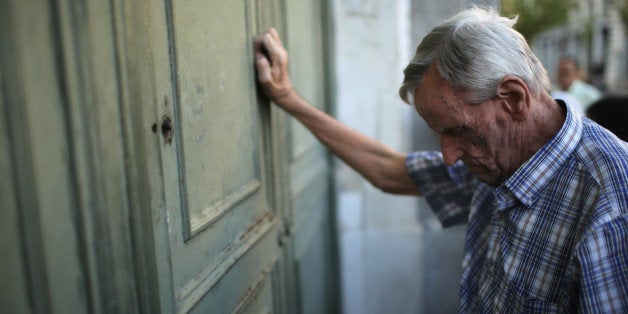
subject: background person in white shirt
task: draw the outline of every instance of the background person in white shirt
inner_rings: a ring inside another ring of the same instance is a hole
[[[593,103],[601,98],[602,96],[599,90],[595,87],[581,80],[578,65],[575,59],[571,58],[562,58],[558,67],[558,84],[560,89],[567,92],[572,95],[578,100],[585,110]]]
[[[560,99],[564,101],[570,106],[574,108],[574,110],[580,114],[580,115],[585,116],[585,111],[584,107],[576,97],[572,95],[568,92],[561,90],[552,90],[551,93],[552,98],[556,99]]]

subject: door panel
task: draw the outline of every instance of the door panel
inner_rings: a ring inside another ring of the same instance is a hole
[[[259,207],[267,207],[260,192],[260,165],[262,157],[259,153],[260,138],[254,135],[259,134],[259,127],[256,120],[257,110],[253,101],[250,63],[249,46],[250,31],[245,8],[246,1],[224,1],[212,2],[198,1],[173,1],[172,16],[173,39],[171,43],[176,49],[175,72],[179,97],[174,107],[179,118],[179,152],[181,179],[184,184],[182,204],[188,225],[186,241],[233,208],[236,204],[252,196]]]
[[[0,242],[0,251],[11,254],[10,266],[0,268],[0,272],[17,271],[10,278],[15,281],[1,287],[13,290],[6,302],[0,302],[0,313],[125,313],[140,312],[138,296],[148,292],[139,289],[154,283],[137,282],[134,262],[139,264],[134,245],[152,248],[152,241],[144,241],[138,224],[132,226],[130,206],[143,220],[150,221],[142,207],[129,201],[132,181],[142,181],[135,176],[146,160],[133,164],[126,150],[131,128],[125,129],[121,124],[134,118],[121,112],[132,105],[134,113],[144,107],[142,101],[128,102],[124,91],[137,90],[137,82],[129,83],[126,73],[127,59],[122,60],[124,35],[114,22],[123,23],[114,13],[114,2],[95,1],[91,2],[27,0],[0,1],[0,53],[2,84],[2,119],[7,131],[11,171],[3,172],[2,187],[8,181],[12,190],[1,189],[13,194],[13,198],[1,196],[2,209],[9,210],[6,222],[13,225],[5,230],[9,247]],[[146,142],[152,141],[150,129],[141,123],[139,130],[147,130]],[[142,309],[150,308],[150,304],[141,304]],[[5,154],[0,160],[4,170]]]
[[[325,110],[326,103],[324,86],[326,77],[324,72],[323,59],[325,45],[322,34],[324,19],[321,9],[322,5],[321,1],[288,1],[286,5],[286,15],[287,31],[286,38],[290,55],[290,74],[294,84],[302,96],[320,109]],[[290,129],[291,141],[291,158],[293,162],[318,144],[314,136],[295,119],[291,119]]]
[[[5,211],[0,249],[8,257],[0,270],[3,291],[0,312],[103,313],[107,312],[282,313],[333,311],[334,288],[333,271],[333,213],[329,198],[328,154],[314,137],[275,106],[260,98],[256,88],[252,46],[254,36],[260,29],[276,25],[286,40],[295,66],[292,74],[297,88],[318,107],[325,108],[326,93],[321,3],[280,0],[198,0],[128,1],[14,0],[0,3],[0,110],[3,115],[0,138],[0,169],[4,176],[0,184],[0,203]]]
[[[22,253],[23,242],[20,233],[20,214],[16,194],[15,184],[13,180],[14,174],[11,155],[11,148],[9,135],[8,120],[4,120],[0,126],[0,172],[5,179],[0,180],[0,208],[2,208],[3,217],[0,221],[0,253],[2,257],[2,271],[0,271],[0,312],[13,313],[28,313],[29,307],[28,290],[24,259]],[[0,111],[6,119],[7,110],[5,106],[3,91],[4,84],[2,75],[0,75]],[[3,73],[0,62],[0,74]]]
[[[300,313],[327,313],[338,312],[338,301],[335,289],[337,282],[336,257],[332,254],[335,250],[335,223],[330,194],[330,171],[328,155],[323,146],[301,125],[295,120],[291,118],[290,129],[289,177],[290,183],[290,206],[292,221],[291,227],[293,236],[293,256]],[[325,1],[288,1],[286,5],[287,40],[291,59],[291,77],[296,88],[303,97],[322,110],[326,110],[327,93],[326,88],[329,77],[325,71],[326,43],[325,37],[326,27]]]
[[[8,276],[12,280],[23,280],[18,283],[0,281],[1,287],[14,290],[8,295],[16,299],[0,303],[0,312],[9,313],[13,307],[18,311],[27,300],[29,311],[68,313],[84,311],[87,305],[84,298],[77,298],[77,292],[85,290],[84,272],[80,254],[80,246],[76,227],[73,223],[76,218],[75,187],[71,173],[72,165],[68,157],[72,153],[67,126],[66,99],[57,81],[61,71],[58,66],[54,34],[49,27],[55,21],[50,13],[52,9],[48,1],[10,2],[3,1],[0,5],[0,72],[2,79],[2,104],[0,108],[3,123],[7,129],[1,145],[10,147],[2,152],[2,189],[7,183],[11,188],[0,193],[3,218],[7,209],[6,219],[12,226],[6,230],[9,243],[0,242],[0,254],[13,254],[6,269],[3,262],[0,271],[22,271]],[[13,193],[10,198],[3,193]]]
[[[162,147],[167,214],[168,241],[166,249],[171,260],[170,269],[176,310],[180,312],[226,312],[245,309],[249,307],[272,309],[271,275],[279,254],[277,239],[279,229],[274,207],[271,202],[272,181],[267,176],[264,134],[259,105],[255,96],[252,60],[252,40],[255,23],[255,7],[253,1],[206,1],[195,0],[166,2],[172,85],[172,106],[166,106],[164,116],[171,117],[174,122],[173,142],[163,141]]]

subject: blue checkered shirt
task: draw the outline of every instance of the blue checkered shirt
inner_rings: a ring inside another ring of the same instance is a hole
[[[560,131],[500,186],[494,189],[477,180],[461,162],[447,168],[439,152],[417,152],[407,156],[407,170],[444,226],[468,222],[464,251],[463,268],[460,291],[460,312],[528,313],[544,312],[628,313],[628,144],[620,140],[596,124],[567,109],[566,121]]]

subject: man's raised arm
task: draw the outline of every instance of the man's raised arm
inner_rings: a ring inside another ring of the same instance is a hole
[[[395,150],[348,127],[310,104],[299,96],[293,87],[288,74],[288,55],[276,30],[272,28],[256,36],[254,43],[255,59],[258,80],[265,95],[308,128],[332,153],[341,159],[363,176],[376,187],[388,193],[412,195],[421,195],[408,175],[405,164],[406,155]]]

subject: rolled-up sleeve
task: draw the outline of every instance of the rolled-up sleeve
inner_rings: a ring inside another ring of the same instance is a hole
[[[406,159],[406,165],[408,173],[418,188],[424,195],[428,203],[444,227],[466,223],[468,219],[470,205],[473,194],[476,189],[478,182],[474,175],[468,171],[462,162],[459,162],[452,167],[446,166],[440,153],[436,152],[415,152],[409,154]]]

